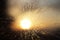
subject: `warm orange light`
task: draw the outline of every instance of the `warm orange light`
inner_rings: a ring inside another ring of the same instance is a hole
[[[23,21],[22,19],[20,23],[21,27],[21,28],[25,29],[29,29],[31,26],[31,21],[27,19],[23,19]]]

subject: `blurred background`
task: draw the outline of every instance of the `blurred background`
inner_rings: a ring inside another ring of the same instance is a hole
[[[0,0],[0,40],[60,40],[60,0]],[[34,23],[34,28],[36,29],[32,30],[23,30],[17,31],[16,27],[14,32],[11,28],[11,26],[12,22],[16,23],[14,22],[17,21],[18,16],[21,18],[27,16],[25,17],[30,17],[30,18]],[[42,29],[39,28],[43,27],[42,28]],[[22,16],[23,15],[25,16]],[[39,27],[36,27],[37,26]]]

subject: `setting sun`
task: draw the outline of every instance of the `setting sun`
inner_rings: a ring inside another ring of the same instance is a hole
[[[21,28],[25,29],[29,29],[31,25],[31,21],[27,19],[23,19],[23,21],[22,19],[20,23],[21,27]]]

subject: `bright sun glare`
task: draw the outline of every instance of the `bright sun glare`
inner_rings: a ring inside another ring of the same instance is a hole
[[[24,20],[21,20],[20,24],[23,29],[29,29],[31,25],[31,21],[27,19],[22,19]]]

